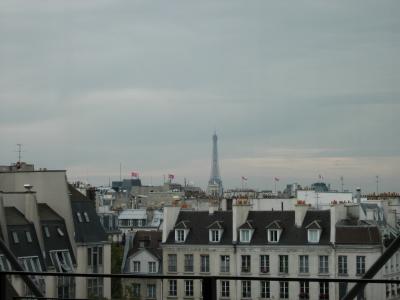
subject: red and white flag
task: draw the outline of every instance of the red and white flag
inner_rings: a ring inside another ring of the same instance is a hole
[[[276,182],[280,180],[279,178],[275,177],[274,176],[274,181],[276,181]]]
[[[139,177],[139,173],[137,171],[133,171],[132,173],[131,171],[131,176],[137,178]]]
[[[173,175],[175,174],[168,174],[168,178],[172,180],[172,178],[173,180],[175,176]]]
[[[248,179],[248,177],[242,176],[241,175],[242,180],[247,181]]]

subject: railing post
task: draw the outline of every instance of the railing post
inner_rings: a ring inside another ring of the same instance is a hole
[[[216,280],[214,277],[210,277],[206,278],[203,278],[202,281],[202,288],[203,300],[215,300],[217,299],[217,295]]]
[[[7,286],[6,281],[7,281],[5,273],[0,273],[0,299],[8,300],[7,299]]]

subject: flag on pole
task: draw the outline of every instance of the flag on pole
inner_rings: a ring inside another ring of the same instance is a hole
[[[322,180],[324,179],[322,175],[320,173],[319,175],[319,179]]]
[[[137,178],[139,177],[139,173],[137,171],[133,171],[132,173],[131,171],[131,176]]]
[[[276,182],[280,180],[279,178],[275,177],[274,176],[274,181],[276,181]]]
[[[248,179],[248,177],[242,176],[241,175],[242,180],[247,181]]]
[[[170,180],[174,179],[175,175],[174,177],[174,174],[168,174],[168,179],[170,179]]]

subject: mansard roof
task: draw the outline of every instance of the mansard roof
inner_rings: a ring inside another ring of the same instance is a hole
[[[279,242],[273,245],[308,245],[307,227],[303,226],[299,228],[295,226],[295,211],[250,211],[246,220],[239,229],[255,229],[250,244],[255,245],[267,245],[273,243],[268,243],[267,234],[267,229],[282,229],[282,231]],[[221,241],[218,245],[232,245],[232,211],[217,211],[210,215],[207,211],[181,211],[178,216],[176,223],[178,225],[185,221],[189,220],[191,225],[187,238],[183,244],[210,244],[209,239],[209,231],[211,225],[214,228],[217,224],[223,224],[224,232]],[[322,230],[320,240],[318,244],[327,246],[330,242],[330,210],[309,210],[306,214],[303,223],[312,226],[316,226]],[[166,244],[175,244],[175,235],[172,230],[168,236]]]
[[[212,215],[207,211],[180,211],[177,219],[176,224],[178,224],[184,221],[190,220],[190,224],[194,224],[191,226],[185,241],[179,244],[198,244],[196,245],[216,244],[209,241],[209,226],[217,221],[221,224],[223,224],[224,232],[218,245],[227,245],[232,244],[232,211],[215,211]],[[175,234],[172,230],[167,237],[166,244],[175,244]]]
[[[336,224],[336,234],[335,238],[336,244],[357,244],[370,245],[374,244],[378,245],[381,244],[381,238],[379,230],[377,226],[368,224],[364,222],[354,222],[350,220],[342,220]]]
[[[252,220],[255,229],[252,239],[251,244],[260,245],[272,244],[273,243],[268,243],[266,229],[283,229],[278,243],[274,243],[274,245],[303,245],[308,244],[307,228],[303,226],[299,228],[295,226],[295,211],[250,211],[248,215],[248,220]],[[322,229],[319,245],[326,245],[330,243],[330,210],[308,210],[303,220],[303,224],[310,224],[317,220]]]
[[[17,208],[13,207],[6,207],[4,208],[7,225],[8,238],[9,242],[9,247],[16,257],[22,257],[37,256],[39,259],[42,269],[42,270],[46,270],[43,258],[36,231],[33,223],[29,222],[25,217]],[[13,234],[16,234],[18,238],[18,243],[14,242]],[[27,238],[27,232],[29,232],[32,241],[30,243]]]
[[[65,223],[64,219],[59,215],[51,208],[47,204],[39,203],[38,206],[40,222],[42,226],[41,227],[45,250],[46,252],[46,263],[48,266],[53,265],[50,256],[50,251],[61,250],[68,250],[70,253],[72,261],[75,265],[76,262],[71,243]],[[49,233],[49,236],[46,235],[46,231]],[[47,229],[45,230],[45,226]]]
[[[69,187],[73,217],[75,232],[75,241],[79,243],[91,243],[102,242],[107,241],[107,237],[105,232],[101,224],[98,216],[95,209],[94,203],[69,184]],[[85,212],[87,214],[89,221],[86,221],[84,216]],[[79,220],[78,213],[81,214],[82,222]]]

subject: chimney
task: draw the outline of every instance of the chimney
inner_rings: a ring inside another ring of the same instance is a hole
[[[236,202],[238,203],[232,205],[232,225],[233,235],[232,235],[234,244],[236,242],[237,242],[238,238],[237,235],[238,229],[246,220],[251,207],[251,205],[246,202]]]
[[[4,206],[3,195],[1,191],[0,192],[0,226],[2,231],[2,235],[6,245],[9,245],[8,238],[7,227],[5,215]]]
[[[298,200],[294,207],[295,213],[295,223],[296,227],[301,227],[306,214],[309,207],[309,205],[304,202],[306,201]]]
[[[180,211],[180,207],[178,206],[164,206],[163,213],[162,234],[162,242],[164,243],[168,237],[169,233],[173,228],[175,224]]]
[[[35,228],[39,243],[39,244],[41,248],[42,249],[45,249],[44,245],[44,241],[41,228],[37,202],[36,196],[36,192],[32,191],[33,187],[32,185],[28,184],[24,184],[24,187],[26,190],[25,194],[24,213],[25,218],[30,222],[32,222]],[[45,253],[44,250],[43,251],[43,257],[45,257]]]
[[[333,245],[335,243],[336,227],[336,223],[341,220],[347,218],[347,208],[346,208],[344,203],[333,203],[331,204],[330,213],[330,222],[331,224],[330,241]]]
[[[355,199],[356,197],[356,203],[360,204],[361,200],[361,189],[362,188],[358,187],[356,189]]]

